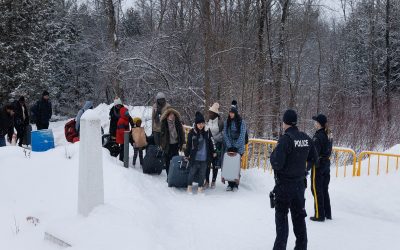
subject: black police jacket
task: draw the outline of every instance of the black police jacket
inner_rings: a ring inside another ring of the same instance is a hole
[[[332,151],[332,139],[329,138],[324,128],[317,130],[313,138],[314,145],[317,153],[318,155],[319,162],[318,167],[322,169],[329,169],[330,167],[330,158]]]
[[[317,164],[317,160],[318,158],[311,138],[306,134],[299,131],[297,127],[291,127],[286,130],[284,135],[281,136],[276,147],[272,153],[270,160],[275,173],[275,177],[279,180],[285,180],[289,181],[294,180],[301,180],[306,176],[306,172],[310,169],[312,164]]]

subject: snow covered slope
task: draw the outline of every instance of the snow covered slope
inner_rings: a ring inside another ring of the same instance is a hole
[[[184,191],[167,188],[165,172],[160,176],[144,176],[139,169],[124,169],[120,163],[103,151],[105,194],[105,205],[97,207],[88,218],[77,216],[77,195],[79,144],[72,145],[69,150],[74,153],[72,159],[65,158],[65,149],[59,136],[57,148],[43,153],[32,153],[31,158],[26,158],[21,148],[9,146],[0,149],[0,249],[11,250],[36,250],[59,249],[58,247],[44,240],[44,232],[49,231],[72,244],[71,250],[129,250],[133,249],[154,250],[200,249],[215,250],[227,249],[244,250],[272,249],[275,236],[274,211],[270,209],[267,195],[273,187],[273,177],[262,170],[253,169],[243,172],[240,190],[236,193],[225,193],[223,184],[218,182],[216,190],[207,190],[204,196],[195,195],[189,196]],[[323,223],[312,223],[307,219],[309,249],[314,250],[398,249],[400,242],[398,235],[400,228],[400,172],[393,172],[389,175],[354,178],[332,178],[330,190],[334,220]],[[313,199],[308,188],[306,206],[308,215],[313,216]],[[62,135],[63,124],[51,124],[56,135]],[[26,220],[29,215],[40,219],[40,223],[36,226]],[[287,249],[294,249],[294,237],[291,230]]]

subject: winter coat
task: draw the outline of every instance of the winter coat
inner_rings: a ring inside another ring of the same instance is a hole
[[[178,142],[179,150],[182,150],[183,146],[185,143],[185,134],[181,120],[180,114],[174,109],[170,108],[169,108],[164,111],[164,112],[161,117],[161,146],[165,154],[167,155],[169,154],[170,136],[168,123],[168,119],[167,119],[170,113],[174,113],[175,115],[175,127],[177,132],[178,138]]]
[[[327,133],[326,132],[324,127],[316,132],[313,138],[314,145],[317,153],[318,155],[319,162],[318,167],[322,169],[329,169],[330,167],[330,158],[332,151],[332,139],[329,138]]]
[[[226,120],[224,124],[224,129],[223,136],[225,145],[227,150],[231,148],[235,148],[239,154],[243,155],[245,150],[246,131],[247,131],[245,122],[242,119],[239,121],[240,125],[240,131],[238,130],[236,121],[234,119],[230,124],[228,128],[228,123]]]
[[[215,143],[219,143],[223,142],[223,137],[224,123],[222,119],[219,116],[213,120],[210,119],[207,124],[206,126],[206,130],[210,130],[210,131],[215,142]]]
[[[5,108],[5,106],[0,112],[0,137],[4,138],[5,135],[8,135],[8,138],[11,139],[14,132],[14,118],[8,114]]]
[[[35,124],[45,124],[49,122],[51,118],[52,114],[52,105],[50,101],[43,98],[36,102],[36,103],[31,109],[32,118]]]
[[[165,106],[160,109],[157,104],[156,102],[153,106],[152,115],[152,131],[157,132],[161,132],[161,124],[162,116],[165,111],[171,107],[169,103],[166,103]]]
[[[126,107],[122,107],[120,110],[120,117],[117,124],[116,137],[116,143],[120,144],[124,144],[124,132],[126,131],[130,131],[130,127],[129,126],[131,118],[128,110]]]
[[[21,105],[21,104],[17,99],[13,104],[15,110],[14,119],[14,123],[15,127],[23,127],[29,125],[29,113],[27,108],[25,104]],[[25,114],[25,118],[24,120],[24,116]]]
[[[116,137],[117,125],[118,121],[120,117],[120,108],[117,108],[117,106],[113,106],[110,110],[109,114],[110,120],[109,135],[110,133],[111,137]]]
[[[82,109],[80,109],[75,119],[76,123],[75,127],[77,132],[79,132],[80,126],[80,121],[81,117],[84,113],[86,111],[89,109],[93,108],[93,102],[91,101],[86,101]]]
[[[297,127],[291,127],[286,129],[285,134],[279,138],[277,145],[271,155],[270,162],[275,172],[275,176],[278,180],[285,181],[297,181],[305,179],[307,169],[306,165],[308,161],[311,165],[316,162],[317,156],[312,139],[306,134],[299,131]]]
[[[187,145],[186,146],[185,155],[186,157],[190,157],[190,163],[193,163],[195,160],[197,152],[199,149],[199,136],[204,136],[206,147],[207,161],[208,165],[213,159],[213,154],[215,153],[215,149],[214,144],[212,140],[212,135],[210,131],[211,130],[207,130],[203,129],[202,131],[198,131],[198,130],[194,128],[192,129],[191,129],[188,135]]]

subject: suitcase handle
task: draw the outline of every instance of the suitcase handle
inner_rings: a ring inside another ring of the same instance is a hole
[[[180,164],[180,168],[181,170],[184,162],[186,163],[186,167],[184,168],[188,168],[188,166],[187,161],[181,160],[183,161],[178,161],[178,163]]]

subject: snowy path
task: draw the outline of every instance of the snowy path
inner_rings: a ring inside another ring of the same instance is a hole
[[[64,157],[64,146],[44,153],[33,154],[31,159],[26,159],[21,149],[13,146],[0,149],[0,242],[0,249],[59,249],[43,240],[44,230],[50,230],[55,233],[63,231],[63,237],[73,245],[72,249],[86,250],[133,249],[216,249],[272,249],[275,234],[274,213],[269,207],[267,195],[273,186],[273,180],[269,173],[265,173],[261,170],[250,170],[243,173],[241,189],[236,193],[226,193],[222,184],[218,183],[216,190],[208,190],[204,196],[190,196],[181,190],[167,188],[165,173],[160,176],[145,176],[137,169],[125,169],[104,151],[105,205],[97,208],[87,219],[76,216],[78,159],[78,152],[70,161]],[[352,178],[332,178],[331,193],[334,220],[322,224],[307,222],[309,237],[309,249],[325,249],[329,250],[348,249],[398,249],[400,239],[397,235],[400,229],[400,172],[389,176]],[[28,215],[40,218],[41,222],[37,228],[24,220]],[[307,213],[312,216],[313,201],[309,188],[307,194]],[[290,232],[288,249],[293,249],[294,243],[293,233]],[[20,231],[15,234],[14,216]],[[78,151],[78,144],[70,149]]]

